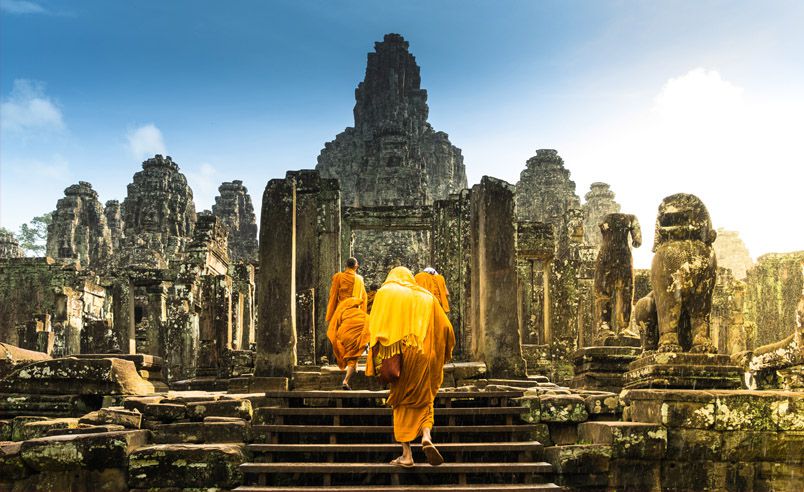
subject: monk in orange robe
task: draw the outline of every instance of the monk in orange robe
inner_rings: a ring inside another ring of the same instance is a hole
[[[434,445],[431,434],[434,421],[434,400],[443,381],[443,365],[451,359],[455,340],[453,329],[450,322],[438,301],[430,292],[417,284],[412,273],[405,266],[392,269],[381,288],[377,292],[368,324],[371,352],[367,365],[366,375],[373,375],[379,370],[383,360],[402,353],[400,378],[389,385],[389,396],[387,402],[393,409],[394,438],[402,444],[402,455],[390,463],[405,467],[414,466],[410,443],[422,435],[422,448],[430,465],[443,464],[443,459]]]
[[[431,267],[426,267],[423,272],[416,274],[415,279],[418,284],[432,293],[440,303],[445,312],[449,312],[450,311],[448,299],[449,294],[444,277]]]
[[[357,361],[365,349],[368,339],[368,333],[365,329],[367,305],[367,296],[363,278],[356,273],[359,265],[355,258],[349,258],[346,263],[346,269],[333,275],[326,317],[328,324],[327,336],[332,345],[336,361],[340,369],[346,368],[346,374],[342,384],[343,389],[350,390],[349,382],[356,369]]]

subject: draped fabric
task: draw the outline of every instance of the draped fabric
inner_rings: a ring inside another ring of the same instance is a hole
[[[444,311],[432,294],[416,284],[411,272],[402,266],[392,270],[376,297],[368,325],[371,347],[378,340],[383,348],[390,346],[399,346],[398,351],[402,353],[403,362],[400,379],[389,386],[388,404],[393,408],[395,439],[400,442],[408,442],[417,438],[424,428],[433,428],[433,402],[443,381],[443,365],[451,359],[455,341],[453,329]],[[374,375],[375,361],[369,357],[366,374]]]
[[[368,333],[365,329],[367,317],[366,313],[367,297],[363,278],[353,270],[348,268],[344,271],[333,275],[326,319],[329,323],[327,332],[327,336],[330,341],[337,364],[342,369],[354,365],[365,349],[368,338]]]
[[[416,283],[426,289],[434,295],[446,313],[450,311],[448,299],[449,292],[446,286],[445,278],[441,275],[437,273],[433,274],[426,271],[416,274],[415,279]]]
[[[378,341],[380,345],[380,358],[385,359],[401,352],[404,345],[421,350],[434,307],[433,297],[431,293],[417,284],[410,270],[404,267],[395,267],[389,274],[375,296],[371,314],[369,318],[370,346],[373,347]]]

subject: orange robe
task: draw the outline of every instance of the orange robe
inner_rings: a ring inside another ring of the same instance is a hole
[[[363,280],[355,271],[348,268],[344,271],[333,275],[326,319],[329,323],[327,335],[332,345],[335,358],[338,366],[343,369],[349,366],[354,366],[365,349],[368,339],[368,333],[365,329],[367,297]]]
[[[383,286],[377,293],[369,320],[370,346],[379,341],[381,358],[389,357],[396,353],[402,352],[402,363],[400,379],[389,385],[388,403],[393,409],[394,435],[397,442],[409,442],[417,438],[424,428],[432,428],[434,421],[434,400],[443,381],[443,365],[451,359],[455,341],[453,329],[444,311],[433,295],[416,284],[412,274],[405,267],[398,267],[392,270]],[[366,375],[374,375],[376,362],[373,357],[369,357]]]
[[[434,295],[446,313],[450,311],[448,299],[449,292],[446,286],[445,279],[441,274],[431,274],[427,272],[421,272],[415,275],[415,282],[429,291]]]

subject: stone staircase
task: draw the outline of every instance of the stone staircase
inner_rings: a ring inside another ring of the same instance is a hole
[[[393,442],[392,411],[383,406],[388,391],[310,391],[270,392],[266,394],[270,406],[258,408],[255,413],[253,429],[255,441],[247,447],[252,460],[240,466],[246,484],[234,490],[241,492],[328,492],[349,490],[420,491],[540,491],[561,489],[552,483],[553,466],[543,461],[542,445],[532,438],[536,426],[524,422],[520,417],[528,411],[515,400],[523,391],[443,391],[437,396],[433,437],[446,462],[437,468],[427,464],[419,444],[413,446],[415,466],[407,470],[387,463],[400,454],[400,445]]]

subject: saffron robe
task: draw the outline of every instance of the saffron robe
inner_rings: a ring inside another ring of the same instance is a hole
[[[445,279],[441,274],[431,274],[427,272],[421,272],[415,275],[415,282],[426,289],[434,295],[441,305],[445,312],[449,312],[450,310],[448,299],[449,292],[446,286]]]
[[[353,270],[348,268],[344,271],[333,275],[326,319],[328,323],[327,336],[332,345],[337,365],[342,369],[348,366],[354,366],[365,349],[368,339],[368,333],[365,329],[367,298],[363,278]]]
[[[443,365],[451,359],[455,340],[452,326],[440,304],[431,293],[417,284],[412,274],[407,268],[399,267],[392,270],[383,286],[377,293],[369,320],[370,346],[380,342],[379,360],[369,357],[366,374],[375,375],[375,367],[381,360],[402,353],[402,367],[399,381],[389,385],[389,396],[387,402],[393,409],[394,435],[397,442],[409,442],[421,435],[423,428],[433,428],[434,416],[433,402],[443,381]]]

